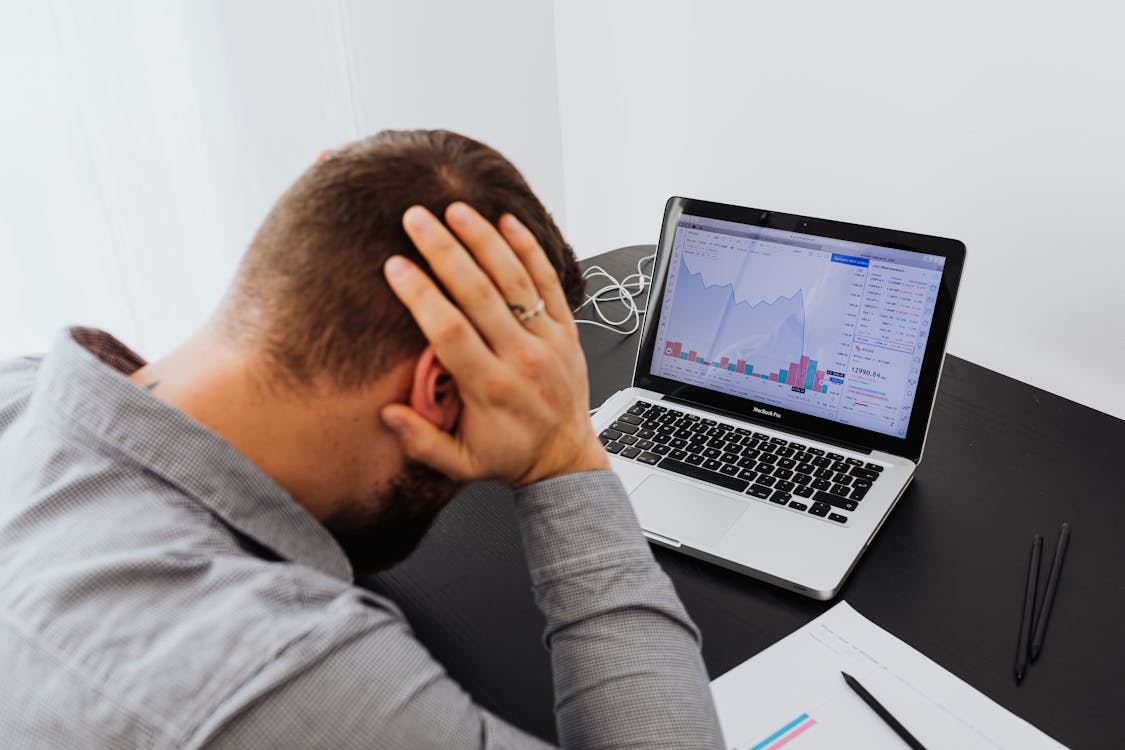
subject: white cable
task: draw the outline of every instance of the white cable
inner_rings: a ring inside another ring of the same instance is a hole
[[[608,283],[588,296],[573,312],[577,313],[588,305],[592,306],[594,313],[600,320],[575,320],[576,324],[592,325],[626,336],[633,334],[639,329],[642,315],[647,311],[637,306],[636,297],[643,293],[651,284],[652,273],[644,273],[643,264],[655,258],[654,253],[637,260],[637,271],[619,280],[599,266],[592,266],[585,271],[583,278],[588,281],[597,278],[604,278]],[[602,308],[602,304],[621,303],[624,308],[624,316],[619,319],[611,318]]]

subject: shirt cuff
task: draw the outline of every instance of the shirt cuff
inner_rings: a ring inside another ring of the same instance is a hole
[[[565,475],[534,483],[516,491],[516,512],[533,583],[539,585],[562,575],[570,575],[611,565],[652,564],[652,555],[620,479],[610,470],[598,470]]]

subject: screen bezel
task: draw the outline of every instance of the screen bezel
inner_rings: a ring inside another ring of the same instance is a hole
[[[920,458],[930,417],[966,252],[965,245],[957,240],[811,217],[674,196],[667,201],[654,263],[653,277],[632,384],[705,408],[729,413],[752,422],[813,436],[844,445],[886,452],[916,461]],[[650,373],[676,229],[683,214],[828,238],[941,256],[945,262],[906,436],[902,438],[837,422],[766,403],[731,395],[657,376]],[[752,410],[755,405],[781,415],[775,419],[756,416]]]

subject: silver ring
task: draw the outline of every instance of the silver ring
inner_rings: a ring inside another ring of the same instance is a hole
[[[526,325],[530,321],[545,311],[545,304],[544,299],[540,298],[530,310],[521,305],[517,304],[509,303],[509,307],[520,322]]]

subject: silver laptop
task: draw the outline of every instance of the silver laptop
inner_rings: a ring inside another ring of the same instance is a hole
[[[833,598],[909,483],[921,458],[965,254],[965,245],[955,240],[677,197],[667,202],[632,385],[608,398],[593,419],[650,541],[819,599]]]

